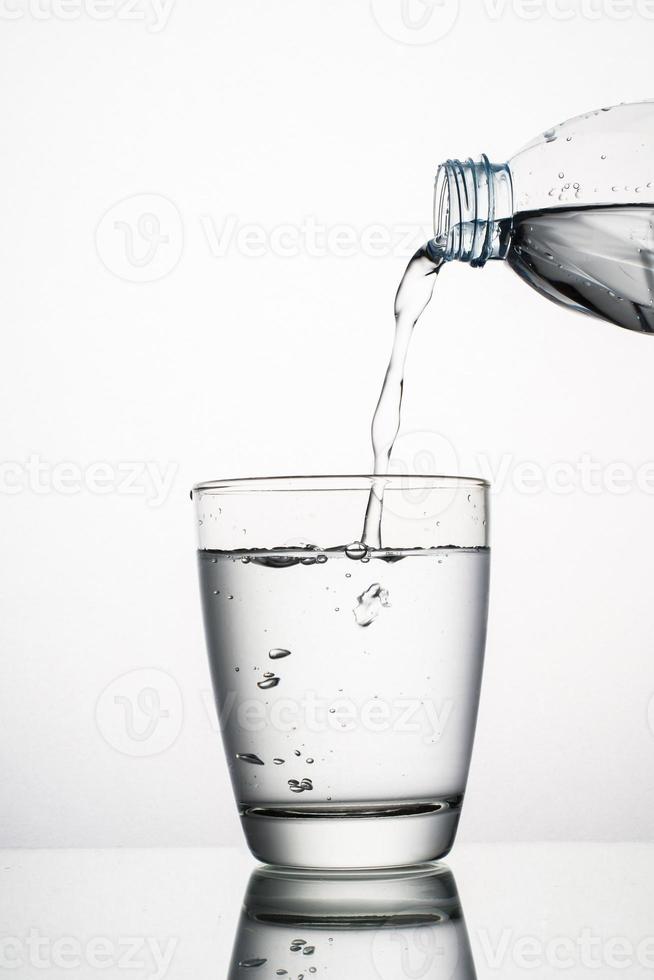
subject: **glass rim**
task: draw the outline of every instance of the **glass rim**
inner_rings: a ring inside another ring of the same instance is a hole
[[[192,487],[191,494],[252,491],[261,492],[276,492],[369,490],[376,481],[383,481],[385,490],[449,490],[460,488],[488,490],[491,485],[489,481],[477,477],[406,474],[342,474],[340,475],[296,475],[218,479],[200,482]]]

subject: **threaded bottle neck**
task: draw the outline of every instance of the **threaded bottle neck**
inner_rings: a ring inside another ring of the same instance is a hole
[[[483,266],[488,259],[501,259],[506,256],[510,242],[511,220],[513,213],[513,194],[511,173],[508,164],[493,165],[483,154],[479,161],[467,161],[449,160],[439,166],[436,177],[434,203],[434,223],[435,245],[447,261],[456,260],[467,262],[474,266]]]

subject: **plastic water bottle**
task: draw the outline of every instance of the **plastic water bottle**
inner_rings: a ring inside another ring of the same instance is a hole
[[[448,261],[459,260],[481,267],[490,259],[503,259],[526,282],[553,302],[639,332],[654,333],[654,100],[589,112],[547,130],[513,156],[508,163],[492,164],[485,155],[476,161],[448,160],[438,168],[434,204],[435,250]]]

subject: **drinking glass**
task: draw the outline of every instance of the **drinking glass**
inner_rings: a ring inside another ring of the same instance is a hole
[[[193,490],[199,536],[199,571],[208,654],[225,750],[244,832],[253,854],[263,862],[291,867],[325,869],[390,868],[428,861],[445,855],[452,846],[464,796],[477,713],[485,642],[489,571],[487,482],[457,477],[403,476],[326,476],[212,481]],[[380,548],[366,548],[359,539],[370,492],[383,496]]]

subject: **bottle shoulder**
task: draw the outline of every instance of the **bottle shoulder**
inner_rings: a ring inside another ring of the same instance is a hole
[[[515,154],[509,162],[513,183],[515,213],[562,207],[609,206],[634,203],[639,204],[654,202],[654,99],[585,113],[544,131]]]

